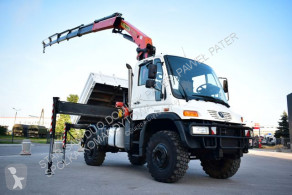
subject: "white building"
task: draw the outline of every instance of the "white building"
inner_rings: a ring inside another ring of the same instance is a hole
[[[274,137],[275,132],[277,129],[277,125],[263,125],[259,123],[251,121],[245,121],[246,125],[250,127],[254,129],[254,133],[254,136],[258,136],[258,135],[262,136],[267,135],[273,135]],[[253,128],[258,127],[261,129],[255,129]]]
[[[260,129],[254,129],[254,134],[255,136],[260,134],[261,136],[268,135],[269,135],[269,134],[274,136],[275,132],[277,129],[277,127],[273,125],[267,125],[263,126],[260,126]]]

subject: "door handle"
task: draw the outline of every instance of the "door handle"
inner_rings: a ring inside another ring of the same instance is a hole
[[[136,105],[141,103],[138,101],[133,103]]]

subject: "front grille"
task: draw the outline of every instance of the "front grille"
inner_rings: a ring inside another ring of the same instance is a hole
[[[208,111],[212,118],[219,120],[227,121],[231,121],[232,119],[231,114],[227,112],[221,112],[223,115],[223,117],[219,116],[218,112],[214,110],[208,110]]]
[[[225,139],[221,139],[221,143],[222,147],[238,147],[242,144],[240,144],[241,140],[233,139],[223,138]]]
[[[224,136],[241,136],[241,132],[240,134],[241,131],[237,129],[222,128],[218,128],[218,134]]]

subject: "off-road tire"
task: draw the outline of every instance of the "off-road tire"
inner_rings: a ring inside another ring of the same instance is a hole
[[[96,144],[93,140],[93,136],[90,137],[92,138],[88,138],[85,143],[84,146],[84,158],[87,165],[94,166],[101,166],[103,163],[105,159],[106,154],[105,151],[102,150],[100,146]]]
[[[128,158],[131,164],[136,166],[140,166],[145,164],[146,162],[146,158],[145,156],[139,157],[133,156],[129,151],[128,156]]]
[[[188,168],[189,159],[189,155],[187,150],[182,144],[179,136],[176,132],[168,131],[159,131],[152,136],[149,140],[146,152],[147,167],[152,177],[157,181],[167,183],[172,183],[177,181],[183,177],[185,173]]]
[[[206,174],[207,174],[211,177],[219,179],[225,179],[233,176],[238,170],[240,166],[241,159],[239,158],[235,159],[230,159],[212,160],[201,160],[201,165]]]

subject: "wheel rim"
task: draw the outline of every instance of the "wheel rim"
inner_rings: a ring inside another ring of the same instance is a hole
[[[153,164],[160,168],[161,169],[166,167],[168,163],[168,156],[166,146],[162,144],[158,144],[154,149],[152,153]]]

